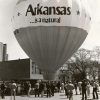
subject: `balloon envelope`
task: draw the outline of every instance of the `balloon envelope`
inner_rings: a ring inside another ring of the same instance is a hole
[[[44,74],[46,74],[47,78],[50,78],[51,74],[54,74],[55,71],[70,58],[73,53],[78,49],[85,39],[88,33],[89,28],[89,24],[91,19],[88,13],[85,9],[81,1],[79,0],[19,0],[16,5],[14,14],[13,19],[14,30],[15,36],[17,40],[23,49],[30,58],[35,61],[41,70],[45,72]]]

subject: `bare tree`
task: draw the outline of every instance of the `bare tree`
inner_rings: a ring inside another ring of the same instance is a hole
[[[95,58],[96,61],[100,62],[100,46],[96,46],[93,50]]]
[[[76,73],[80,74],[81,79],[82,79],[86,78],[87,70],[89,67],[91,63],[93,56],[93,54],[91,50],[87,50],[83,48],[80,49],[75,53],[73,55],[67,62],[69,67],[68,66],[69,70],[71,70],[72,71],[74,76],[75,76],[75,74],[78,74]]]

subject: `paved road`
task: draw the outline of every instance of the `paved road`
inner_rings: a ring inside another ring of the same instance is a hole
[[[35,99],[34,95],[28,96],[30,97],[26,96],[16,96],[15,100],[68,100],[66,96],[65,97],[64,93],[55,93],[55,96],[53,97],[48,98],[45,96],[41,98],[42,97],[36,97]],[[75,95],[74,93],[73,98],[73,100],[81,100],[81,97],[83,96],[79,95]],[[14,100],[14,98],[10,96],[6,96],[5,99],[1,99],[0,97],[0,100]],[[90,98],[87,99],[92,100],[92,93],[90,97]],[[100,99],[99,98],[99,100],[100,100]]]
[[[15,100],[68,100],[66,96],[65,97],[64,93],[55,93],[55,96],[53,97],[48,98],[45,96],[41,98],[40,96],[40,98],[38,97],[35,98],[34,95],[29,96],[31,97],[23,96],[16,96]],[[79,95],[74,95],[73,97],[74,99],[72,100],[81,100],[81,96]],[[0,100],[13,100],[15,99],[10,97],[12,96],[6,96],[5,99],[1,99],[0,97]]]
[[[30,97],[26,96],[16,96],[15,100],[68,100],[64,93],[55,93],[55,96],[48,98],[45,96],[41,98],[42,97],[36,97],[35,99],[34,95],[28,96]],[[81,97],[83,96],[79,95],[75,95],[75,93],[74,91],[73,100],[81,100],[82,98]],[[0,97],[0,100],[14,100],[14,98],[10,96],[6,96],[5,99],[1,99]],[[90,98],[87,99],[89,100],[93,100],[92,97],[92,89],[91,91]],[[100,92],[97,94],[99,94],[99,98],[100,98]],[[100,99],[97,99],[99,100],[100,100]],[[95,98],[95,100],[96,100],[96,99]]]

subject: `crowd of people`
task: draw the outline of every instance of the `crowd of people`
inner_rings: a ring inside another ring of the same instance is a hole
[[[76,95],[82,95],[82,100],[87,100],[88,97],[90,97],[90,87],[94,88],[93,89],[92,91],[93,95],[93,99],[98,99],[98,96],[99,86],[98,82],[95,81],[91,83],[91,82],[85,79],[81,82],[75,82],[77,81],[71,82],[72,81],[66,82],[55,81],[51,81],[37,80],[37,81],[33,83],[29,81],[24,81],[18,82],[12,81],[14,82],[4,82],[4,81],[0,83],[0,94],[3,100],[4,97],[5,99],[5,95],[10,95],[15,97],[17,95],[28,95],[26,96],[34,95],[36,97],[41,97],[46,96],[48,98],[54,96],[54,95],[56,92],[60,93],[64,93],[67,98],[68,98],[70,99],[68,100],[72,100],[69,98],[74,98],[73,97],[73,90],[74,90]]]

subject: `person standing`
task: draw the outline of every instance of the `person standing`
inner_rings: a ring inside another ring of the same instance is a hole
[[[65,97],[66,95],[68,99],[68,91],[67,87],[68,83],[66,82],[64,87],[65,91]]]
[[[65,85],[63,81],[61,84],[61,92],[64,93],[64,85]]]
[[[4,99],[5,97],[4,93],[5,94],[6,85],[5,87],[5,83],[4,80],[0,87],[1,89],[1,98]]]
[[[39,92],[41,95],[42,98],[44,95],[44,88],[45,86],[43,81],[41,81],[39,85]]]
[[[97,94],[98,86],[98,85],[95,81],[93,84],[93,99],[98,99],[98,92]]]
[[[24,84],[24,87],[25,93],[28,97],[29,95],[29,93],[31,86],[30,82],[26,81]]]
[[[78,82],[78,84],[80,95],[82,94],[82,85],[81,87],[82,82]]]
[[[30,96],[31,87],[31,83],[30,82],[26,83],[28,84],[28,91],[27,95]]]
[[[85,100],[83,99],[87,100],[87,93],[86,92],[87,88],[87,84],[85,78],[82,82],[81,87],[82,85],[82,100]]]
[[[49,80],[46,85],[47,91],[47,97],[51,97],[51,85]]]
[[[90,97],[90,84],[91,83],[87,82],[87,96]]]
[[[77,85],[78,87],[76,80],[74,83],[74,86],[76,94],[77,96]]]
[[[52,80],[51,85],[51,95],[54,96],[55,86],[54,82]]]
[[[70,81],[67,86],[68,94],[68,96],[69,100],[73,100],[73,93],[74,85],[70,82],[72,81]]]
[[[15,100],[16,93],[17,85],[14,81],[11,85],[11,96],[15,97],[14,98],[14,100]]]
[[[34,91],[35,93],[35,97],[38,95],[39,98],[39,86],[40,86],[39,82],[36,82]]]
[[[56,86],[58,90],[59,93],[60,91],[60,89],[61,85],[59,80],[56,85]]]

